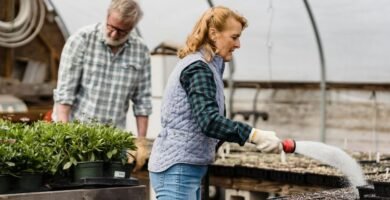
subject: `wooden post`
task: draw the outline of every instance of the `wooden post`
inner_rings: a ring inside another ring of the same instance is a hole
[[[11,48],[5,48],[4,68],[2,72],[5,78],[10,78],[12,74],[12,70],[14,66],[15,51]],[[5,20],[6,21],[10,21],[14,19],[15,7],[15,1],[13,0],[2,0],[4,3],[4,9],[0,10],[5,14],[2,16]]]
[[[14,49],[7,48],[6,50],[5,48],[5,57],[4,61],[5,59],[4,77],[7,78],[11,78],[13,66],[14,64],[14,57],[15,57],[14,53]]]
[[[41,34],[39,34],[39,38],[40,40],[44,45],[47,49],[49,53],[50,57],[49,56],[50,64],[49,68],[50,70],[50,75],[49,79],[52,83],[52,81],[56,82],[57,80],[57,74],[58,72],[57,67],[59,63],[60,56],[57,52],[56,49],[53,48],[47,39]]]

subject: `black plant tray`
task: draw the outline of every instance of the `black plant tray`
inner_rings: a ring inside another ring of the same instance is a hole
[[[288,171],[270,170],[269,171],[269,180],[283,182],[297,184],[303,185],[306,184],[306,177],[305,173],[294,172]]]
[[[276,170],[269,170],[269,177],[271,181],[286,182],[288,182],[288,177],[287,179],[288,172]]]
[[[76,182],[59,182],[53,183],[48,186],[51,190],[59,190],[70,189],[91,188],[111,187],[128,186],[134,186],[139,185],[139,183],[138,179],[132,178],[121,178],[101,177],[93,177],[89,178],[81,178],[80,181]]]
[[[287,178],[287,182],[296,184],[305,185],[306,183],[306,175],[305,173],[293,172],[289,172],[286,177]]]
[[[269,170],[265,169],[252,167],[244,166],[235,166],[236,170],[235,172],[237,177],[242,177],[258,179],[263,180],[269,180]]]
[[[210,175],[219,176],[230,177],[234,177],[235,175],[235,171],[236,171],[234,166],[216,165],[210,165],[209,168],[209,173]]]
[[[390,182],[385,182],[375,181],[373,182],[376,196],[385,197],[389,197],[390,200]]]
[[[38,188],[33,190],[29,190],[15,189],[16,188],[11,189],[8,191],[4,193],[1,193],[0,195],[4,195],[13,194],[22,193],[37,192],[45,192],[50,191],[50,189],[44,186],[42,186]],[[0,199],[2,199],[1,197]]]
[[[337,188],[344,187],[348,186],[348,182],[344,177],[328,175],[311,173],[306,173],[306,183],[314,185],[331,187],[333,188]]]
[[[359,194],[359,198],[361,199],[365,199],[365,196],[371,194],[375,194],[374,186],[372,185],[362,185],[364,186],[359,186],[355,187],[358,189]]]

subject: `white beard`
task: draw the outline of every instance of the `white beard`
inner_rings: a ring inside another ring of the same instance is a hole
[[[103,23],[102,25],[102,29],[105,41],[108,45],[113,46],[119,46],[123,44],[128,40],[130,36],[130,32],[125,36],[117,40],[115,40],[109,37],[107,32],[106,23]]]

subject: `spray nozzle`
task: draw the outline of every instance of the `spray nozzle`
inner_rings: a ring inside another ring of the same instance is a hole
[[[294,153],[295,151],[295,149],[296,145],[295,140],[291,139],[286,139],[281,142],[282,143],[283,151],[286,153]]]

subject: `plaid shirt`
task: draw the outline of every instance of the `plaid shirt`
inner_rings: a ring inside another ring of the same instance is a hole
[[[125,127],[126,114],[129,107],[129,99],[134,103],[133,109],[136,116],[143,115],[143,116],[150,115],[152,110],[151,99],[151,87],[150,56],[149,51],[141,39],[137,36],[132,34],[129,39],[117,53],[113,54],[111,50],[106,44],[103,35],[102,24],[96,24],[91,26],[86,27],[70,37],[66,43],[62,52],[57,87],[54,91],[54,97],[55,103],[66,104],[72,105],[71,114],[71,119],[75,119],[83,121],[96,120],[103,123],[112,123],[117,126],[123,128]]]
[[[216,85],[213,77],[213,73],[205,63],[201,61],[197,61],[184,69],[181,74],[180,78],[180,82],[187,94],[193,113],[194,117],[200,126],[202,131],[208,136],[211,137],[226,141],[238,143],[242,145],[246,142],[251,132],[252,127],[243,123],[230,120],[225,117],[220,115],[218,109],[218,105],[216,99]]]

